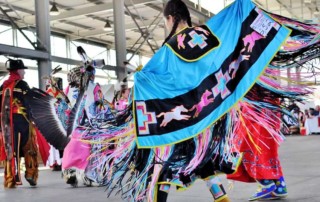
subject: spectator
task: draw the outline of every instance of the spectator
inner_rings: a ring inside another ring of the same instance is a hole
[[[320,115],[319,114],[319,111],[317,111],[313,108],[309,108],[309,113],[311,117],[316,116]]]

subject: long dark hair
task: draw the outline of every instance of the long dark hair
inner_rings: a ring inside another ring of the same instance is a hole
[[[186,21],[189,27],[190,26],[191,28],[192,24],[190,14],[190,13],[185,3],[181,0],[170,0],[166,5],[164,9],[163,13],[166,18],[170,15],[173,17],[174,21],[174,23],[172,29],[170,33],[163,43],[162,45],[164,45],[175,33],[178,26],[181,21]]]

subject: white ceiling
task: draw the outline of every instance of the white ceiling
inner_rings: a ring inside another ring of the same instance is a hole
[[[114,35],[113,31],[107,32],[103,30],[107,17],[113,26],[113,0],[55,0],[60,11],[60,15],[56,16],[51,16],[50,22],[51,30],[70,37],[71,40],[84,39],[104,44],[110,47],[114,47]],[[141,28],[146,30],[147,26],[149,30],[155,29],[151,32],[152,39],[148,40],[155,50],[160,46],[165,36],[163,17],[160,13],[163,7],[163,0],[125,0],[125,3]],[[320,9],[320,0],[312,0],[311,3],[305,4],[305,0],[255,0],[256,3],[268,11],[295,19],[312,21],[318,23],[318,6]],[[35,0],[0,0],[0,6],[5,9],[8,15],[13,18],[20,27],[31,26],[35,26]],[[137,41],[141,35],[139,30],[126,9],[126,13],[125,18],[127,42],[126,40],[127,49],[131,49],[134,53],[143,40]],[[203,9],[195,8],[192,2],[185,0],[189,7],[194,7],[191,11],[194,25],[204,22],[204,17],[214,15]],[[143,55],[151,56],[153,52],[148,43],[144,43],[139,50]],[[7,21],[6,17],[0,12],[0,19]],[[54,2],[50,0],[50,5]],[[136,44],[135,48],[131,47]],[[153,22],[153,26],[149,26]]]
[[[304,21],[312,21],[318,23],[319,23],[319,19],[316,17],[320,17],[314,15],[320,5],[320,0],[311,0],[307,1],[312,3],[306,3],[305,4],[306,0],[255,0],[258,4],[259,5],[271,12],[291,18],[292,18]]]

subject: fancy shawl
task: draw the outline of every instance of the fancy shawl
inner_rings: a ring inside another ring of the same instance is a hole
[[[150,148],[178,143],[196,136],[212,125],[227,112],[250,90],[290,33],[290,30],[278,23],[248,0],[238,0],[212,18],[203,26],[183,29],[169,40],[151,59],[142,70],[136,73],[134,79],[134,114],[138,148]]]

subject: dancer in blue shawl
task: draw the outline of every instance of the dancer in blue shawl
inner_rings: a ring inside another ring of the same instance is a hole
[[[213,195],[217,201],[224,199],[221,195],[225,196],[222,186],[211,187],[218,184],[213,177],[218,170],[227,173],[231,173],[235,170],[237,156],[233,155],[230,150],[230,135],[234,132],[233,127],[239,120],[229,112],[237,108],[237,104],[256,82],[290,32],[259,9],[250,0],[238,0],[208,21],[205,25],[191,27],[190,15],[186,6],[181,0],[170,0],[163,11],[167,26],[172,29],[162,47],[142,70],[136,73],[134,77],[133,104],[133,120],[130,120],[126,127],[108,133],[110,139],[95,144],[106,144],[103,148],[113,148],[101,151],[92,155],[99,156],[105,159],[101,169],[105,171],[105,184],[110,191],[120,187],[124,198],[135,201],[139,201],[147,198],[148,201],[166,200],[166,193],[162,194],[173,184],[183,189],[189,186],[198,178],[206,179],[211,190],[220,190]],[[130,178],[124,184],[122,180],[130,172]],[[111,147],[113,141],[117,142],[117,146]],[[108,153],[112,155],[101,156]]]
[[[290,32],[287,28],[282,26],[259,9],[249,0],[237,0],[230,6],[213,17],[204,25],[196,27],[185,27],[181,30],[176,30],[178,24],[173,24],[173,31],[169,36],[164,46],[160,49],[143,69],[135,74],[134,99],[135,118],[137,133],[137,140],[139,148],[150,148],[178,143],[196,136],[215,122],[227,112],[246,94],[262,73]]]
[[[266,15],[249,1],[239,0],[216,16],[212,18],[204,25],[196,27],[191,27],[191,19],[183,18],[185,11],[183,1],[169,1],[164,10],[164,15],[167,27],[171,28],[171,32],[165,41],[163,46],[143,69],[135,75],[134,96],[134,103],[137,143],[139,148],[153,148],[176,144],[172,148],[173,152],[179,150],[181,156],[187,156],[188,152],[196,151],[190,160],[189,165],[177,167],[163,163],[159,180],[162,187],[165,180],[173,182],[174,177],[168,176],[166,169],[174,173],[179,173],[179,179],[185,186],[195,175],[205,179],[214,174],[214,170],[230,171],[221,165],[230,163],[231,159],[223,161],[226,150],[218,150],[226,146],[225,140],[227,133],[226,125],[227,119],[222,116],[241,99],[253,85],[288,35],[290,31],[279,24]],[[198,141],[201,136],[206,137],[204,141]],[[166,161],[171,163],[175,161],[169,158]],[[219,166],[215,167],[214,162],[218,162]],[[159,198],[162,191],[160,186]],[[208,179],[208,184],[213,185]],[[154,174],[158,171],[154,168]]]

